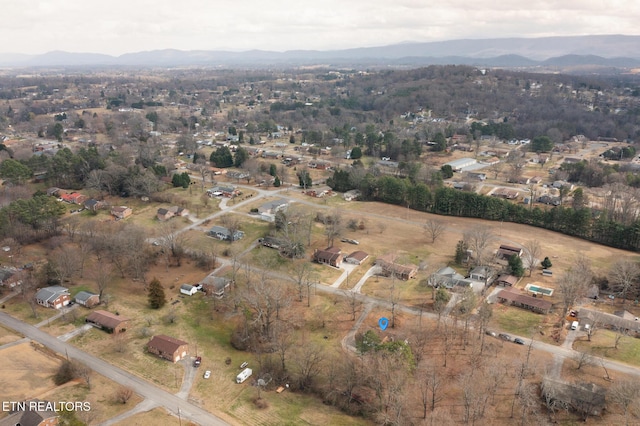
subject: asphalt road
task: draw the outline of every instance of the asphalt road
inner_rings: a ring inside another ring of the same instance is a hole
[[[0,311],[0,324],[16,331],[28,338],[41,344],[56,352],[81,362],[96,372],[122,385],[130,388],[135,392],[150,401],[164,407],[169,411],[182,418],[203,425],[220,426],[229,424],[223,420],[195,405],[154,385],[139,377],[129,373],[54,337],[32,326],[14,318]]]

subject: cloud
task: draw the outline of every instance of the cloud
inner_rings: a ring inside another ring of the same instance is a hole
[[[237,50],[260,49],[270,50],[315,49],[320,50],[392,44],[405,41],[432,41],[468,38],[534,37],[556,35],[615,34],[639,34],[640,9],[634,0],[609,0],[603,8],[602,0],[544,0],[540,1],[506,0],[496,3],[449,0],[428,3],[423,0],[339,0],[308,1],[302,0],[235,0],[183,0],[179,2],[164,0],[113,0],[106,2],[36,0],[29,3],[10,2],[3,6],[3,27],[11,36],[11,44],[3,46],[8,51],[24,53],[41,53],[52,50],[61,50],[120,54],[134,51],[173,48],[185,50],[208,49],[232,49]]]

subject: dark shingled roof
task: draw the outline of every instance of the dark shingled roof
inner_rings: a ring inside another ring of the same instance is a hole
[[[156,335],[148,342],[147,346],[155,348],[161,352],[170,354],[175,352],[179,347],[183,345],[187,345],[187,342],[168,336],[164,335]]]
[[[129,320],[128,318],[122,317],[103,310],[96,310],[86,317],[86,321],[94,323],[99,325],[105,328],[111,329],[115,329],[122,323]]]

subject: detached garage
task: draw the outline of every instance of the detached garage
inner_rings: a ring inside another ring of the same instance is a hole
[[[180,288],[180,293],[183,294],[191,296],[197,293],[198,289],[194,286],[187,284],[182,284]]]

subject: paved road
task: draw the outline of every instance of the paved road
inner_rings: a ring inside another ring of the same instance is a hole
[[[197,406],[190,403],[150,383],[139,377],[125,371],[58,339],[32,326],[14,318],[0,311],[0,324],[8,328],[15,330],[31,340],[36,341],[56,352],[81,362],[93,370],[124,386],[128,387],[149,401],[147,404],[154,403],[164,407],[169,411],[186,419],[201,425],[221,426],[229,424],[221,419]]]

